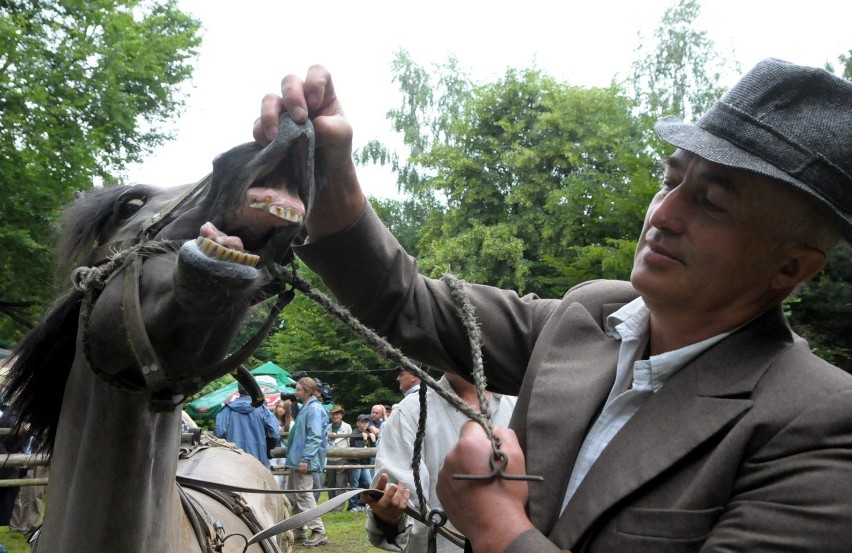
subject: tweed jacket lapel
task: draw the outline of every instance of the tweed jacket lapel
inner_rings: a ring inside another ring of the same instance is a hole
[[[550,537],[556,543],[573,548],[593,523],[615,504],[672,466],[705,441],[734,424],[752,405],[750,396],[758,381],[775,357],[792,344],[792,335],[779,308],[768,312],[705,352],[674,375],[636,414],[613,439],[593,466],[552,530]]]
[[[567,460],[576,458],[588,426],[594,421],[613,384],[620,342],[606,335],[603,329],[606,318],[624,303],[604,305],[600,314],[590,315],[581,304],[567,305],[553,331],[555,338],[549,341],[553,346],[533,359],[531,364],[538,367],[530,395],[532,405],[527,411],[526,430],[527,474],[544,476],[545,482],[531,483],[529,487],[529,517],[538,529],[549,529],[557,519],[571,469]]]

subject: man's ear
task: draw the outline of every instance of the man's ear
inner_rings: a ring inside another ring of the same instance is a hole
[[[793,288],[799,284],[806,281],[822,271],[828,261],[825,253],[816,248],[804,245],[788,248],[786,261],[780,268],[773,281],[773,287],[777,289]]]

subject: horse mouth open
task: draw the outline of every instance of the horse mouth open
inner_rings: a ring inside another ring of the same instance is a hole
[[[213,164],[220,164],[223,181],[231,192],[225,195],[239,194],[237,201],[220,203],[221,208],[201,228],[198,244],[202,252],[213,259],[256,267],[265,256],[277,259],[283,250],[288,248],[301,231],[315,196],[313,172],[313,128],[293,124],[291,120],[283,120],[278,138],[265,148],[245,146],[232,156],[229,151]],[[233,164],[245,166],[237,171]]]

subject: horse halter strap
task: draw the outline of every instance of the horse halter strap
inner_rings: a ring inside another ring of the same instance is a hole
[[[230,356],[206,367],[190,376],[179,378],[172,377],[159,358],[145,328],[139,293],[141,267],[144,257],[177,250],[182,243],[152,241],[121,252],[104,264],[93,268],[80,267],[73,273],[74,287],[85,292],[80,314],[81,341],[83,353],[89,367],[96,375],[109,384],[129,392],[149,392],[151,410],[158,412],[169,412],[178,407],[186,397],[199,390],[208,382],[228,372],[240,372],[242,363],[246,361],[266,337],[281,311],[295,296],[293,289],[282,289],[260,329],[239,349]],[[141,377],[141,384],[138,375],[114,375],[99,369],[92,359],[88,334],[91,312],[106,282],[122,270],[124,274],[122,298],[122,310],[129,344]],[[244,374],[236,374],[241,382],[251,380]],[[174,396],[182,396],[178,402],[174,401]]]
[[[134,237],[119,241],[111,242],[98,246],[95,250],[92,265],[96,266],[105,263],[118,254],[136,245],[146,243],[160,232],[165,225],[178,215],[182,213],[187,204],[194,200],[208,187],[212,180],[212,173],[211,173],[180,194],[165,208],[152,215]]]
[[[293,289],[287,289],[280,277],[281,267],[275,263],[265,265],[278,296],[261,328],[237,352],[189,376],[173,377],[160,359],[148,335],[142,314],[139,284],[142,264],[145,257],[179,250],[185,241],[153,240],[163,228],[197,199],[212,182],[212,173],[191,188],[181,193],[164,209],[153,215],[133,238],[101,245],[96,250],[93,266],[76,268],[72,277],[76,289],[85,293],[80,315],[81,339],[86,360],[93,372],[108,383],[130,392],[149,391],[151,408],[155,411],[172,411],[181,404],[186,397],[198,391],[207,383],[229,372],[237,371],[238,380],[248,383],[252,378],[239,368],[263,342],[281,311],[295,296]],[[87,332],[92,309],[107,281],[121,270],[125,270],[122,300],[122,308],[127,337],[141,377],[141,384],[139,375],[113,375],[99,369],[93,364]],[[249,165],[254,175],[266,164],[278,160],[274,156],[289,145],[294,138],[306,135],[313,136],[310,123],[297,124],[286,114],[281,117],[278,135]],[[313,180],[313,140],[311,137],[307,163],[310,176]],[[259,397],[259,390],[256,385],[247,387],[258,391],[254,396]],[[183,396],[176,402],[172,399],[176,396]]]

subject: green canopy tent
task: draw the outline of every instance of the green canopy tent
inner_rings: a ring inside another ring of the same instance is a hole
[[[267,362],[250,371],[258,383],[266,398],[266,406],[273,410],[275,402],[279,399],[282,392],[294,393],[295,382],[290,378],[290,373],[272,362]],[[185,405],[186,412],[194,419],[213,418],[219,413],[225,404],[237,396],[238,383],[235,381],[203,396]]]

